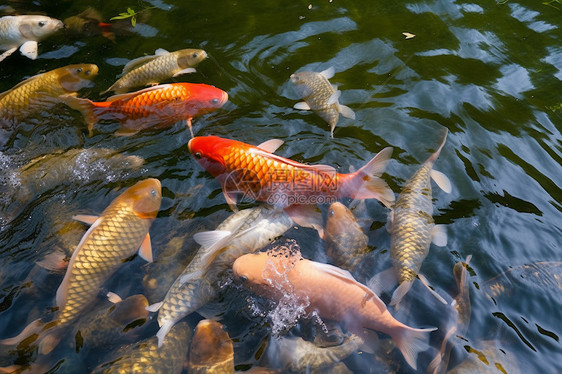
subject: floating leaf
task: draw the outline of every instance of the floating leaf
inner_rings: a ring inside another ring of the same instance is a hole
[[[411,39],[415,37],[416,35],[406,32],[401,33],[405,36],[405,39]]]

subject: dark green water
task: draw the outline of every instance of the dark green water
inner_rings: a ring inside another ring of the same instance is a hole
[[[435,221],[447,225],[448,245],[444,248],[433,246],[421,270],[440,294],[456,295],[452,265],[471,254],[472,319],[467,333],[457,345],[477,348],[481,340],[496,340],[497,346],[515,354],[521,372],[559,372],[562,367],[560,288],[518,282],[511,297],[489,301],[479,285],[510,267],[542,261],[560,261],[562,196],[560,124],[562,120],[562,4],[546,5],[536,1],[479,2],[425,1],[323,1],[313,2],[287,1],[212,1],[166,2],[154,0],[147,18],[127,34],[116,34],[115,43],[101,36],[67,36],[62,32],[40,43],[38,60],[32,61],[15,54],[0,64],[0,91],[6,91],[26,77],[72,63],[95,63],[101,69],[94,86],[81,92],[81,96],[100,101],[99,93],[111,85],[127,61],[158,49],[204,48],[211,56],[194,73],[175,80],[213,84],[229,93],[229,101],[222,109],[194,120],[195,135],[217,135],[255,144],[277,137],[286,142],[276,153],[300,162],[329,164],[347,172],[350,166],[359,168],[385,146],[394,146],[394,154],[384,177],[396,193],[417,168],[438,146],[444,126],[450,133],[435,167],[449,176],[454,190],[448,195],[434,186]],[[91,138],[79,114],[62,106],[35,122],[22,123],[0,151],[4,206],[0,230],[0,338],[10,337],[54,306],[54,294],[63,275],[52,275],[39,282],[30,275],[35,263],[58,244],[61,229],[74,213],[98,214],[123,190],[141,178],[154,177],[162,181],[164,200],[151,232],[156,260],[171,238],[213,228],[230,214],[218,183],[197,164],[186,149],[191,135],[182,125],[121,139],[113,136],[116,124],[102,125]],[[117,170],[84,162],[71,175],[19,203],[9,203],[19,188],[8,177],[18,178],[16,167],[37,156],[77,148],[109,148],[147,160],[139,171]],[[299,70],[323,71],[332,65],[337,73],[331,80],[343,92],[339,101],[355,110],[356,120],[341,118],[331,140],[328,126],[318,116],[291,108],[299,99],[288,77]],[[138,3],[123,1],[45,1],[8,3],[22,12],[43,12],[60,20],[79,13],[89,5],[98,9],[106,21],[131,6],[140,10]],[[387,211],[377,201],[368,201],[365,214],[372,222],[367,233],[376,259],[372,273],[389,267],[389,235],[384,228]],[[254,322],[235,313],[224,321],[235,342],[236,363],[240,369],[252,366],[260,341],[252,338]],[[398,311],[401,319],[415,326],[438,326],[445,313],[418,284],[412,292],[421,300]],[[124,294],[142,292],[142,279],[148,268],[138,256],[120,270],[107,287]],[[289,234],[297,238],[305,256],[322,259],[323,244],[312,230]],[[371,355],[355,355],[344,362],[355,372],[377,372],[386,370],[373,364]],[[95,357],[81,358],[86,371],[103,360],[104,351]],[[402,373],[410,370],[395,350],[390,357]],[[435,352],[422,353],[418,365],[422,373]],[[199,248],[188,238],[182,249],[190,253]],[[431,341],[433,348],[441,344],[437,335]],[[416,34],[415,38],[406,40],[402,32]],[[155,332],[156,321],[150,321],[149,331]]]

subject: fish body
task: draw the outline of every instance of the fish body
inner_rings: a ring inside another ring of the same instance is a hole
[[[156,85],[167,79],[186,73],[193,72],[196,65],[207,57],[207,53],[203,50],[199,49],[184,49],[173,52],[169,52],[162,49],[157,49],[154,56],[146,56],[135,59],[129,62],[125,67],[123,71],[124,75],[115,82],[112,86],[102,93],[113,91],[117,94],[126,92],[132,88],[148,85]]]
[[[354,215],[346,206],[339,202],[335,202],[330,205],[326,220],[324,241],[326,245],[326,252],[336,266],[352,272],[357,266],[361,260],[364,254],[368,253],[368,238],[359,225]]]
[[[213,136],[191,138],[188,144],[188,148],[202,166],[221,183],[226,200],[231,206],[235,205],[236,195],[242,193],[244,197],[282,207],[297,204],[331,203],[337,199],[348,197],[356,199],[376,198],[389,207],[394,201],[394,195],[392,191],[380,176],[384,171],[392,153],[392,148],[388,147],[382,150],[362,168],[353,173],[347,174],[337,173],[334,167],[323,165],[306,165],[275,155],[268,149],[272,143],[267,142],[257,147],[237,141]]]
[[[186,120],[192,136],[191,119],[196,116],[211,112],[223,106],[228,99],[227,93],[213,86],[204,84],[184,83],[174,83],[154,86],[139,91],[110,97],[104,102],[95,102],[85,99],[75,99],[71,106],[81,111],[88,122],[90,133],[93,129],[93,125],[100,120],[115,120],[121,122],[122,128],[117,134],[122,135],[132,134],[144,129],[169,127],[180,120]]]
[[[199,322],[196,327],[191,344],[189,355],[188,373],[196,374],[234,374],[234,352],[232,340],[219,322],[205,319]]]
[[[289,294],[302,301],[308,313],[316,313],[322,318],[343,322],[348,331],[366,339],[366,330],[376,330],[391,336],[410,366],[415,369],[418,352],[427,349],[428,333],[436,329],[414,329],[394,319],[382,301],[369,288],[358,282],[348,272],[333,266],[304,259],[300,256],[300,252],[293,247],[281,247],[281,250],[249,254],[240,257],[234,262],[233,271],[235,278],[241,279],[244,285],[259,294],[278,300],[284,295]]]
[[[218,226],[215,232],[210,232],[211,237],[217,233],[226,233],[224,238],[211,244],[202,246],[193,259],[171,286],[158,310],[158,322],[161,327],[157,335],[161,343],[164,339],[169,329],[180,320],[191,313],[196,311],[215,298],[219,290],[219,282],[231,267],[236,258],[244,254],[253,252],[262,248],[289,229],[295,222],[282,210],[269,208],[265,206],[258,207],[242,210],[230,216]]]
[[[16,51],[19,46],[21,53],[31,59],[37,59],[37,42],[51,35],[64,27],[63,21],[45,16],[35,15],[20,15],[16,16],[5,16],[0,18],[0,50],[6,51],[0,57],[0,62]]]
[[[313,72],[305,71],[292,74],[290,79],[305,101],[296,104],[294,109],[308,110],[312,110],[330,125],[331,137],[333,137],[333,133],[339,118],[340,113],[345,117],[355,119],[355,114],[349,107],[339,104],[338,100],[341,93],[337,88],[330,84],[329,80],[334,74],[333,67],[321,72]]]
[[[391,244],[390,253],[398,280],[399,286],[392,296],[391,306],[397,304],[409,290],[415,278],[419,276],[419,271],[423,261],[428,254],[430,245],[432,241],[441,246],[446,245],[446,235],[442,226],[436,226],[432,217],[433,209],[431,179],[443,181],[438,183],[444,186],[449,185],[443,189],[450,191],[450,183],[445,175],[433,170],[433,165],[439,154],[446,140],[446,133],[439,149],[425,161],[412,177],[406,182],[392,210],[390,231],[391,235]]]
[[[92,373],[101,374],[127,374],[132,373],[155,374],[180,374],[182,370],[187,355],[192,334],[189,325],[183,322],[173,326],[163,346],[158,347],[157,337],[152,337],[122,349],[117,352],[114,359],[100,365],[94,369]]]
[[[21,82],[9,90],[0,94],[0,116],[4,122],[9,120],[20,119],[36,111],[49,108],[60,102],[65,102],[60,96],[69,95],[76,95],[77,91],[91,84],[92,80],[98,74],[98,67],[94,64],[74,64],[52,70],[48,72],[36,75]]]
[[[59,310],[57,318],[58,323],[62,324],[72,321],[84,311],[95,299],[104,282],[122,265],[124,260],[131,256],[141,247],[140,255],[151,261],[152,257],[148,230],[160,207],[161,199],[161,183],[156,179],[147,179],[137,183],[118,196],[102,213],[99,217],[76,217],[93,224],[78,245],[71,258],[64,278],[57,291],[56,300]]]

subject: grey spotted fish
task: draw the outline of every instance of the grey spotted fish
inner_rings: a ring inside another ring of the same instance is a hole
[[[129,62],[123,69],[123,76],[117,80],[114,84],[101,94],[113,91],[117,94],[128,92],[132,88],[150,85],[156,85],[169,78],[188,73],[195,72],[195,66],[207,57],[207,53],[203,50],[199,49],[184,49],[173,52],[169,52],[163,49],[157,49],[154,55],[140,57]]]
[[[157,334],[160,345],[164,341],[167,333],[172,326],[186,316],[198,310],[217,296],[219,289],[219,282],[239,256],[259,250],[268,244],[275,238],[286,232],[294,223],[287,213],[280,209],[272,209],[266,206],[258,207],[242,210],[232,215],[220,224],[215,231],[197,234],[195,238],[202,246],[193,259],[178,278],[174,282],[162,302],[151,305],[151,311],[158,311],[158,321],[160,328]]]
[[[326,253],[332,259],[332,263],[338,267],[342,268],[351,272],[355,269],[364,254],[369,253],[368,242],[368,238],[363,231],[352,212],[346,206],[339,202],[334,202],[329,207],[324,232],[324,241],[326,245]]]
[[[17,16],[5,16],[0,18],[0,50],[6,51],[0,57],[0,62],[9,56],[19,48],[23,55],[33,60],[37,58],[38,52],[38,42],[53,34],[58,30],[64,27],[63,21],[49,17],[38,15],[19,15]]]
[[[196,326],[191,345],[189,355],[188,372],[194,374],[234,374],[234,352],[233,343],[227,332],[224,330],[222,325],[217,321],[205,319],[200,321]]]
[[[440,145],[436,152],[427,159],[416,172],[405,184],[393,207],[391,214],[389,230],[391,234],[390,254],[393,261],[394,270],[398,279],[399,286],[393,293],[390,305],[396,305],[410,289],[417,276],[423,283],[427,284],[424,277],[419,273],[422,263],[428,254],[430,245],[432,242],[440,246],[446,246],[447,236],[443,225],[435,225],[432,215],[433,208],[431,182],[431,178],[446,192],[451,192],[451,185],[449,180],[444,174],[432,169],[433,165],[445,143],[447,135],[447,131]],[[435,292],[436,297],[441,298]]]
[[[312,110],[330,125],[330,134],[333,139],[333,133],[339,119],[340,112],[345,118],[355,119],[355,114],[350,108],[339,103],[339,99],[341,92],[328,81],[335,75],[335,69],[331,67],[321,72],[312,72],[306,71],[294,73],[290,77],[291,82],[295,85],[296,89],[304,100],[294,105],[294,109],[305,110]]]
[[[114,359],[104,363],[95,368],[92,373],[101,374],[127,374],[132,373],[155,374],[180,374],[182,370],[187,355],[192,334],[190,327],[187,323],[183,322],[174,326],[170,331],[166,340],[162,346],[158,345],[157,338],[153,336],[147,339],[141,341],[131,346],[126,346],[117,352]]]

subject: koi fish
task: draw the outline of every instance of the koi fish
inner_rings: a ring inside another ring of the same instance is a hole
[[[361,260],[363,255],[369,252],[368,243],[368,238],[359,225],[354,215],[346,206],[339,202],[335,202],[330,205],[326,219],[324,241],[326,245],[326,253],[332,260],[336,266],[352,272]]]
[[[333,133],[341,113],[345,118],[355,119],[355,114],[349,107],[342,105],[338,102],[341,92],[327,80],[334,76],[335,72],[334,67],[330,68],[319,73],[305,71],[292,74],[290,79],[305,101],[295,104],[294,108],[300,110],[311,110],[315,112],[330,125],[331,136],[333,139]]]
[[[199,49],[184,49],[173,52],[169,52],[163,49],[156,49],[155,55],[139,57],[126,64],[123,70],[123,76],[116,81],[111,87],[101,93],[102,95],[113,90],[117,94],[125,93],[131,88],[149,85],[156,85],[167,79],[178,76],[183,74],[195,72],[195,66],[207,57],[207,53],[203,50]]]
[[[60,339],[60,328],[73,321],[95,301],[104,282],[122,265],[124,260],[133,255],[140,246],[139,255],[147,261],[152,261],[150,238],[148,231],[159,210],[161,201],[161,185],[158,179],[147,179],[137,183],[118,196],[98,217],[81,215],[73,217],[77,220],[91,224],[73,253],[63,280],[56,293],[56,303],[58,310],[55,319],[44,326],[41,333],[54,326],[60,327],[57,330],[41,339],[41,353],[46,354],[55,347]],[[38,321],[31,324],[17,337],[3,340],[2,344],[12,344],[36,329],[42,323]]]
[[[98,67],[94,64],[75,64],[55,69],[48,72],[36,75],[21,82],[9,90],[0,94],[0,118],[2,118],[2,122],[9,123],[22,118],[36,111],[49,108],[60,102],[64,102],[62,97],[68,95],[75,96],[79,90],[90,85],[93,79],[98,73]]]
[[[447,235],[443,225],[435,225],[432,215],[433,211],[432,192],[430,180],[433,179],[441,189],[448,193],[451,191],[451,184],[449,180],[444,174],[433,169],[433,165],[446,141],[447,130],[437,151],[426,160],[417,171],[405,184],[394,206],[390,216],[390,222],[391,243],[390,254],[393,261],[393,267],[398,279],[399,286],[393,293],[390,305],[396,305],[410,289],[414,280],[418,277],[431,293],[444,303],[443,299],[429,287],[426,280],[419,272],[423,261],[428,254],[430,245],[432,242],[439,246],[445,246],[447,241]]]
[[[0,62],[9,56],[19,48],[23,55],[33,60],[37,58],[38,52],[38,42],[53,34],[58,30],[64,27],[63,21],[45,16],[35,15],[20,15],[18,16],[5,16],[0,18],[0,50],[6,51],[0,57]]]
[[[317,312],[319,317],[342,322],[347,330],[359,336],[366,342],[370,330],[375,330],[390,335],[410,366],[416,369],[417,354],[428,347],[429,333],[437,328],[423,329],[415,329],[400,322],[393,317],[376,294],[364,285],[356,281],[350,273],[334,266],[303,259],[295,241],[294,245],[282,246],[269,251],[241,256],[233,264],[233,274],[236,279],[240,279],[244,286],[261,295],[277,300],[288,294],[302,301],[307,313]]]
[[[384,171],[392,153],[392,148],[388,147],[380,152],[364,166],[355,172],[347,174],[337,173],[334,167],[323,165],[306,165],[272,154],[280,144],[278,140],[271,140],[256,147],[239,141],[212,136],[192,138],[188,144],[189,151],[208,172],[218,179],[221,184],[227,202],[231,207],[235,207],[237,194],[242,193],[244,197],[282,207],[286,207],[295,204],[312,204],[330,202],[347,197],[355,199],[376,198],[388,207],[393,206],[394,194],[385,181],[379,177]]]
[[[162,347],[157,346],[157,338],[153,337],[143,340],[131,346],[126,346],[116,352],[112,360],[99,365],[91,373],[100,374],[152,373],[181,374],[188,351],[192,335],[190,327],[187,323],[183,322],[178,324],[170,331],[168,339]]]
[[[162,302],[151,305],[149,311],[158,311],[158,321],[160,328],[157,334],[160,346],[170,328],[176,323],[191,313],[196,311],[218,296],[219,286],[219,281],[223,279],[237,257],[261,249],[290,228],[295,223],[284,210],[271,208],[266,206],[260,206],[242,210],[230,216],[218,226],[215,231],[199,233],[193,238],[202,245],[193,259],[178,278],[173,283]]]
[[[90,133],[92,134],[94,124],[100,120],[110,120],[119,121],[122,126],[121,130],[117,131],[115,135],[131,135],[144,129],[169,127],[178,121],[185,120],[193,137],[191,121],[193,117],[211,112],[223,106],[229,98],[227,93],[213,86],[204,84],[182,83],[174,83],[154,86],[139,91],[110,97],[104,102],[93,102],[87,99],[75,99],[66,103],[74,108],[81,111],[87,121]]]
[[[233,343],[228,334],[220,323],[216,321],[206,319],[198,322],[191,343],[189,355],[188,372],[195,374],[234,374],[234,354]]]

